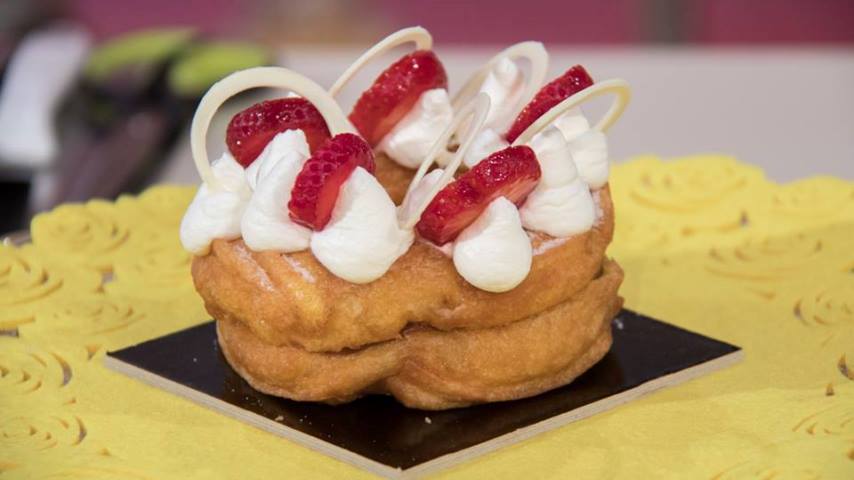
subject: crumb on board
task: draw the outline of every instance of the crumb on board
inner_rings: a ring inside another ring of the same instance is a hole
[[[831,382],[826,385],[825,395],[828,396],[833,396],[835,393],[832,382]]]
[[[281,415],[277,415],[274,420],[277,422],[280,422],[284,420],[284,417]]]
[[[432,424],[432,421],[430,417],[425,416],[424,419],[425,423],[430,424]]]
[[[842,375],[851,380],[854,380],[854,372],[847,364],[846,356],[844,353],[840,358],[837,365],[839,370]]]

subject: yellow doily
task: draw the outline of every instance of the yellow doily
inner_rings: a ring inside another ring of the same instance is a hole
[[[665,162],[649,155],[615,167],[611,182],[618,217],[615,241],[610,250],[627,272],[622,292],[629,308],[744,347],[747,361],[735,367],[650,396],[460,466],[439,476],[457,478],[854,478],[854,183],[821,176],[780,186],[767,180],[760,170],[727,157],[702,155]],[[367,478],[366,473],[105,369],[100,362],[105,351],[130,345],[207,320],[189,274],[189,259],[176,238],[180,219],[194,192],[191,188],[160,186],[138,196],[59,207],[32,222],[32,244],[21,247],[0,246],[0,442],[0,478],[175,479],[240,478]]]

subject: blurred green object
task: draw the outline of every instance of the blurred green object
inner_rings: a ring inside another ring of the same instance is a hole
[[[193,28],[171,28],[167,29],[157,29],[135,32],[116,38],[94,51],[85,68],[85,74],[90,81],[97,82],[107,79],[117,71],[127,68],[136,69],[147,69],[164,62],[184,48],[188,46],[195,36],[196,32]]]
[[[169,70],[167,79],[170,90],[176,95],[187,98],[194,98],[202,96],[211,85],[234,71],[263,65],[269,63],[270,56],[266,49],[252,44],[232,42],[208,42],[194,45],[183,54]]]
[[[77,93],[71,96],[65,112],[65,146],[57,163],[57,187],[49,200],[51,204],[85,200],[94,197],[113,198],[123,192],[139,191],[156,173],[193,116],[197,104],[209,87],[234,71],[270,63],[272,55],[263,47],[247,43],[209,39],[188,28],[169,28],[134,32],[109,40],[95,50],[85,68],[85,74]]]

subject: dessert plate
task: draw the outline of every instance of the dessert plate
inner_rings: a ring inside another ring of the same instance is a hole
[[[569,385],[529,398],[442,411],[425,411],[406,408],[388,396],[370,396],[339,406],[291,401],[257,392],[232,370],[219,351],[214,321],[108,354],[104,360],[107,367],[332,457],[388,478],[413,478],[422,476],[615,407],[662,388],[676,385],[737,363],[744,356],[740,348],[624,309],[613,321],[613,345],[610,352],[596,365]]]

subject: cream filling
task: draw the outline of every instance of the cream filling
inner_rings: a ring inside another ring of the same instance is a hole
[[[570,146],[557,126],[550,126],[531,140],[530,145],[535,152],[540,163],[542,175],[538,185],[528,197],[520,210],[522,223],[527,229],[543,232],[555,237],[563,237],[581,233],[590,229],[595,221],[595,209],[592,196],[588,187],[579,175],[571,153]]]
[[[490,203],[477,220],[463,230],[455,241],[453,251],[453,262],[459,274],[471,284],[480,289],[491,292],[503,292],[513,289],[525,279],[530,271],[533,255],[531,242],[521,223],[519,213],[513,203],[502,196]]]
[[[506,57],[500,59],[492,66],[479,90],[490,96],[491,106],[485,124],[486,128],[490,128],[499,131],[504,131],[508,128],[520,110],[525,90],[525,84],[524,77],[515,62]]]
[[[295,180],[307,158],[308,146],[301,131],[289,130],[276,136],[253,164],[261,164],[257,172],[246,171],[247,179],[251,179],[256,172],[258,177],[254,192],[251,197],[241,220],[241,228],[243,239],[247,246],[254,251],[272,251],[293,252],[308,249],[311,230],[295,223],[290,219],[287,206]]]
[[[211,165],[210,172],[218,187],[214,189],[205,183],[201,185],[183,217],[179,231],[180,241],[186,250],[196,255],[208,254],[213,239],[233,239],[241,236],[240,222],[245,208],[251,194],[242,166],[238,164],[230,154],[226,152]]]
[[[309,148],[304,132],[298,128],[294,130],[287,130],[276,135],[266,146],[259,156],[247,167],[245,172],[248,185],[254,191],[259,179],[266,177],[283,157],[290,152],[297,152],[307,159],[310,155]]]
[[[395,125],[391,131],[382,138],[377,148],[385,153],[397,163],[408,168],[418,168],[444,130],[450,123],[453,117],[453,111],[446,89],[433,89],[423,93],[410,111]]]
[[[596,130],[589,130],[582,133],[569,142],[570,151],[580,176],[591,189],[597,189],[602,187],[608,182],[610,166],[608,155],[607,140],[605,134]]]

